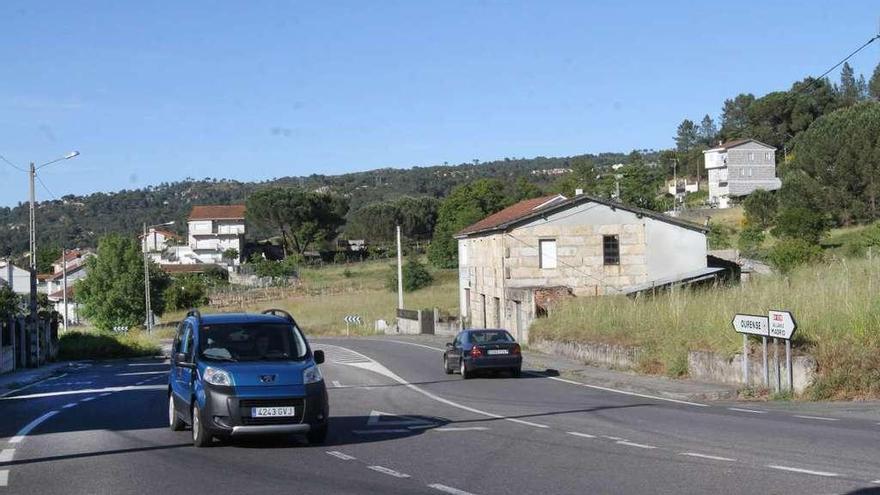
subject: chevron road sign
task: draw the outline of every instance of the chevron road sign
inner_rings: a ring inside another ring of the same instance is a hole
[[[348,324],[361,324],[362,320],[360,316],[358,315],[348,315],[343,318],[343,320]]]

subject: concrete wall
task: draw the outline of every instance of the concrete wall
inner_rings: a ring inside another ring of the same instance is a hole
[[[596,343],[581,343],[540,340],[530,346],[544,353],[558,355],[592,364],[619,369],[631,369],[636,367],[643,353],[642,348]]]
[[[706,267],[707,241],[705,234],[692,230],[685,229],[668,223],[645,217],[645,244],[651,248],[646,250],[647,262],[647,280],[658,280],[701,269]]]
[[[701,380],[736,385],[746,385],[743,379],[742,366],[742,354],[740,353],[728,358],[709,352],[691,351],[688,355],[688,373],[691,378]],[[810,356],[792,356],[792,363],[793,380],[795,393],[800,394],[813,382],[817,368],[815,359]],[[749,386],[758,387],[763,387],[763,361],[761,355],[750,355],[749,360]],[[780,352],[780,367],[781,381],[783,390],[788,390],[787,375],[785,365],[784,352]],[[769,369],[771,388],[775,385],[777,379],[776,368],[770,348]]]

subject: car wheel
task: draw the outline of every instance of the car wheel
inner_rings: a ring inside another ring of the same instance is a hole
[[[193,445],[196,447],[206,447],[210,445],[212,440],[212,435],[208,433],[203,423],[201,416],[201,412],[197,404],[193,406],[192,421],[192,431]]]
[[[168,412],[169,426],[172,431],[179,431],[184,430],[185,424],[178,414],[174,403],[173,395],[169,393],[168,402]]]
[[[453,374],[453,370],[449,367],[448,358],[445,354],[444,356],[443,362],[444,368],[444,370],[446,374]]]
[[[328,425],[326,424],[317,428],[311,429],[307,434],[307,439],[310,444],[322,444],[325,442],[328,432]]]
[[[521,367],[515,367],[511,369],[511,376],[515,378],[517,378],[521,376]]]
[[[463,379],[467,379],[471,378],[471,373],[467,368],[464,360],[462,358],[460,361],[460,373]]]

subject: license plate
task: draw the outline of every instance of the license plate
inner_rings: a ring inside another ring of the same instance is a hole
[[[488,356],[489,355],[507,355],[509,351],[506,349],[492,349],[487,351]]]
[[[295,408],[291,406],[287,406],[285,407],[255,407],[251,409],[251,417],[290,417],[295,415]]]

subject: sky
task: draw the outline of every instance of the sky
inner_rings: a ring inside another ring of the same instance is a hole
[[[385,167],[403,168],[515,157],[558,156],[672,146],[676,127],[685,117],[698,121],[707,113],[718,119],[724,99],[745,91],[760,95],[787,88],[801,77],[820,74],[879,31],[880,4],[873,0],[823,1],[458,1],[152,1],[148,2],[4,0],[0,5],[0,154],[22,168],[32,161],[39,165],[77,149],[82,155],[41,169],[38,199],[142,187],[191,178],[215,177],[250,181],[309,174],[335,174]],[[28,200],[27,175],[0,161],[0,207]],[[880,59],[879,41],[850,60],[868,78]]]

